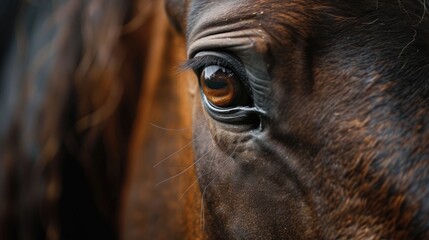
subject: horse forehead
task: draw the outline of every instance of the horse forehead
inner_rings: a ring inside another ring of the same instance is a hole
[[[303,27],[306,18],[301,16],[305,11],[305,6],[310,4],[303,1],[289,1],[267,0],[221,0],[217,1],[203,0],[195,0],[190,3],[187,8],[186,31],[186,35],[189,44],[201,37],[216,33],[217,34],[229,32],[239,32],[243,30],[258,30],[263,31],[263,26],[269,22],[284,23],[282,22],[292,23],[290,25]],[[288,31],[288,28],[270,28],[270,35],[278,35]],[[278,11],[279,8],[283,10]]]
[[[193,41],[192,35],[211,28],[215,28],[221,32],[222,30],[255,29],[259,28],[263,25],[273,25],[280,26],[270,28],[270,35],[281,35],[291,29],[283,26],[297,27],[301,29],[305,29],[307,24],[321,11],[328,9],[334,9],[339,15],[340,8],[336,8],[338,4],[329,0],[321,2],[294,0],[283,1],[281,0],[220,0],[216,1],[210,0],[194,0],[189,3],[186,8],[179,11],[186,11],[186,35],[188,40]]]
[[[240,20],[247,16],[252,16],[264,14],[264,11],[271,15],[284,15],[284,13],[291,6],[295,7],[300,6],[303,8],[311,4],[304,1],[297,1],[299,0],[291,1],[267,0],[219,0],[215,1],[211,0],[194,0],[188,6],[187,13],[188,11],[188,27],[192,27],[195,22],[208,18],[227,18],[231,21]],[[279,11],[278,7],[283,7],[285,8]]]
[[[189,6],[188,13],[188,32],[192,30],[200,21],[208,21],[212,22],[216,21],[227,20],[231,22],[235,20],[238,20],[248,13],[252,9],[257,9],[258,5],[255,1],[251,0],[243,1],[245,0],[222,0],[218,1],[202,0],[191,1],[193,3]]]
[[[312,10],[323,11],[323,7],[349,5],[346,3],[339,3],[331,0],[319,1],[285,0],[215,0],[192,0],[186,5],[186,9],[181,9],[180,11],[187,11],[187,27],[192,29],[197,22],[208,18],[215,18],[219,19],[226,18],[231,22],[235,20],[241,20],[249,16],[258,16],[262,19],[267,16],[271,19],[282,19],[287,18],[287,14],[294,13],[300,13],[303,15],[308,15],[315,11],[309,11]],[[170,2],[175,0],[166,0]],[[294,17],[298,17],[296,14]]]

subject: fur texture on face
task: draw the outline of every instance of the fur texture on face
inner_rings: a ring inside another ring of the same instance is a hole
[[[200,186],[205,204],[205,228],[209,236],[215,239],[399,239],[421,239],[429,237],[429,90],[429,3],[418,1],[282,1],[278,0],[222,1],[194,0],[177,7],[177,0],[168,3],[170,17],[186,36],[189,59],[207,52],[229,53],[240,60],[246,72],[254,105],[260,114],[252,128],[239,123],[231,124],[216,120],[216,113],[207,112],[207,103],[198,97],[195,103],[194,121],[199,124],[194,127],[196,163]]]

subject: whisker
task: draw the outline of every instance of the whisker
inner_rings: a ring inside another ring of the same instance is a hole
[[[179,176],[187,171],[191,168],[202,159],[209,153],[214,150],[210,150],[205,153],[193,163],[185,169],[179,173],[158,183],[154,186],[157,187],[162,184],[175,178]]]
[[[150,124],[151,126],[162,130],[169,131],[184,131],[189,129],[191,127],[183,128],[174,129],[172,128],[165,128],[155,124],[151,123]]]
[[[205,226],[204,228],[205,222],[204,218],[205,220],[204,203],[204,196],[208,187],[210,186],[210,184],[214,182],[220,175],[220,173],[218,173],[207,185],[204,189],[203,192],[201,200],[201,225],[203,233],[205,230]]]
[[[162,130],[174,132],[178,132],[188,130],[192,128],[192,126],[184,128],[169,128],[163,127],[153,123],[150,123],[151,126]],[[195,124],[195,126],[199,126],[199,125],[208,121],[208,119],[205,120]]]
[[[186,194],[192,187],[193,186],[194,186],[196,182],[198,182],[199,179],[203,176],[205,176],[204,172],[203,174],[196,179],[184,192],[179,198],[178,200],[182,200],[183,198]]]
[[[426,0],[422,1],[424,2],[419,1],[423,6],[423,13],[420,20],[418,24],[420,25],[423,21],[425,19],[426,13],[427,11],[428,13],[428,10],[426,4]]]
[[[404,46],[397,58],[399,59],[407,47],[411,45],[416,39],[417,34],[417,30],[414,30],[414,32],[413,39]]]
[[[206,171],[212,167],[213,163],[213,159],[217,158],[215,157],[217,156],[213,156],[210,162],[210,164],[198,178],[187,188],[179,198],[178,200],[180,201],[192,187],[192,186],[196,184],[201,177],[206,175]],[[206,119],[197,124],[198,125],[202,123],[206,122],[210,119],[207,118]],[[212,148],[216,146],[214,145],[216,144],[212,143],[211,142]],[[211,170],[209,173],[213,172],[215,170]],[[216,133],[215,135],[217,135]]]
[[[182,151],[191,145],[197,140],[204,135],[201,135],[195,138],[191,141],[173,153],[163,159],[154,165],[153,168],[155,168],[161,164],[169,159],[176,154]]]
[[[179,198],[180,201],[192,187],[196,183],[197,183],[200,178],[214,171],[214,169],[207,173],[206,174],[207,169],[210,169],[212,167],[213,163],[213,159],[217,157],[213,157],[211,161],[210,160],[210,164],[198,178],[187,188]]]
[[[220,171],[207,185],[204,189],[201,198],[201,217],[202,231],[204,232],[205,229],[204,228],[205,220],[204,222],[205,217],[204,212],[204,196],[206,192],[206,191],[210,185],[211,184],[219,177],[222,172]],[[232,156],[235,152],[238,146],[237,144],[236,146],[229,156],[228,155],[227,159],[232,157]],[[227,162],[229,163],[233,162],[231,161]]]

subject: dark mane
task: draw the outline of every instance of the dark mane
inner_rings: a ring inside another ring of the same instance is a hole
[[[0,127],[0,239],[69,239],[92,238],[115,239],[118,235],[117,222],[121,187],[127,155],[127,146],[139,91],[139,73],[131,66],[140,64],[141,60],[135,58],[125,46],[130,43],[129,33],[124,33],[125,24],[133,18],[133,2],[119,0],[105,1],[8,1],[2,4],[0,19],[1,36],[0,41],[1,66]]]
[[[161,188],[153,188],[157,179],[171,177],[171,171],[153,167],[166,151],[174,151],[186,144],[190,146],[190,101],[185,89],[186,80],[176,81],[177,77],[171,70],[180,62],[184,61],[183,42],[170,26],[164,12],[163,1],[144,0],[140,1],[122,0],[99,1],[95,0],[45,0],[23,1],[8,1],[0,17],[0,48],[0,111],[0,239],[117,239],[124,237],[167,239],[199,234],[195,227],[199,201],[197,186],[188,185],[195,181],[192,170],[171,185],[166,184]],[[150,126],[151,121],[172,128],[188,128],[177,135],[160,134],[159,129]],[[175,164],[192,165],[192,148],[186,148],[175,159]],[[187,187],[187,194],[179,202],[173,193],[182,194]],[[170,229],[155,233],[153,229]],[[186,214],[183,219],[179,214]]]

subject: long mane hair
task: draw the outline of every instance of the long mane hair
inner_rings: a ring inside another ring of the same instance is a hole
[[[164,18],[159,20],[163,10],[163,1],[142,0],[138,1],[125,0],[42,0],[20,1],[8,0],[0,11],[0,53],[0,113],[0,239],[79,239],[83,238],[116,239],[121,235],[120,230],[126,211],[133,182],[129,168],[135,167],[136,162],[145,157],[143,153],[136,153],[146,141],[148,117],[151,113],[149,105],[154,102],[157,90],[162,86],[157,83],[164,76],[160,73],[177,62],[168,53],[168,43],[165,39],[175,36]]]

